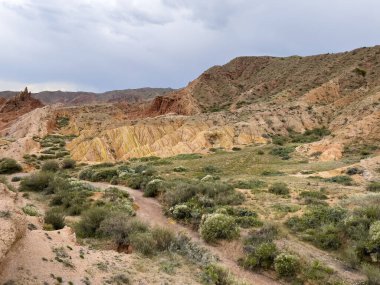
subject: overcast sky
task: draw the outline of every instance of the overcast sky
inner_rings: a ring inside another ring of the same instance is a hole
[[[0,90],[17,90],[28,84],[33,91],[48,90],[85,90],[94,91],[146,87],[183,87],[209,67],[224,64],[235,57],[245,55],[265,55],[284,56],[297,54],[304,55],[351,50],[355,48],[380,44],[380,0],[123,0],[0,0]]]

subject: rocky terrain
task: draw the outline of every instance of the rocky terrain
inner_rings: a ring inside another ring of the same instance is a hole
[[[50,105],[60,103],[67,105],[74,105],[89,104],[109,102],[127,102],[134,103],[153,98],[157,96],[161,96],[169,92],[173,91],[173,89],[167,88],[141,88],[137,89],[116,90],[102,93],[86,92],[76,92],[54,91],[45,91],[32,94],[32,97],[41,101],[44,105]],[[17,92],[7,91],[2,91],[0,94],[0,100],[7,99],[17,95]]]
[[[266,142],[268,137],[276,134],[287,135],[289,131],[302,132],[309,129],[325,127],[333,133],[322,141],[300,147],[299,150],[309,155],[319,153],[319,158],[323,160],[340,159],[345,146],[351,144],[373,143],[379,140],[380,94],[379,90],[380,56],[380,47],[358,49],[352,52],[306,57],[275,58],[269,57],[248,57],[238,58],[225,65],[211,68],[183,89],[147,102],[117,106],[124,114],[124,122],[120,122],[114,127],[100,119],[103,115],[88,121],[84,116],[70,116],[69,129],[84,129],[75,134],[80,135],[69,147],[76,159],[87,161],[104,161],[151,155],[162,155],[166,156],[181,153],[204,152],[213,147],[223,147],[227,149],[257,142]],[[129,141],[127,147],[118,141]],[[159,123],[160,129],[155,128]]]
[[[212,67],[180,90],[148,88],[108,92],[101,94],[82,92],[43,92],[33,95],[26,89],[17,95],[7,91],[0,94],[0,174],[4,174],[0,184],[0,228],[2,240],[0,250],[0,282],[7,284],[65,283],[72,284],[299,284],[380,284],[378,232],[380,173],[380,46],[341,53],[302,57],[239,57],[222,66]],[[155,225],[188,236],[187,241],[165,232],[171,244],[162,250],[152,239]],[[208,219],[226,219],[211,225],[211,233],[218,232],[217,226],[232,227],[231,232],[209,237],[204,228]],[[147,225],[127,229],[138,233],[130,238],[120,226],[131,227],[121,221],[137,218]],[[113,218],[109,235],[101,225],[107,212]],[[55,213],[63,220],[58,227],[47,221],[48,213]],[[39,212],[35,215],[30,213],[31,204]],[[115,246],[111,239],[123,240]],[[215,264],[229,270],[213,268]],[[157,252],[146,254],[155,247]],[[290,268],[281,268],[281,262]],[[17,173],[22,166],[24,173]]]

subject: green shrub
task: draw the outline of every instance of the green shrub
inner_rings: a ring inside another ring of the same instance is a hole
[[[189,207],[185,204],[179,204],[169,209],[173,217],[180,220],[182,219],[186,219],[191,217],[191,213],[192,211],[190,207]]]
[[[246,181],[238,181],[233,184],[233,187],[241,189],[256,189],[264,186],[267,184],[263,181],[259,180],[250,180]]]
[[[321,200],[324,200],[328,198],[325,194],[319,191],[304,191],[300,193],[300,197],[305,198],[309,198]]]
[[[275,183],[269,187],[268,191],[271,193],[278,195],[285,195],[289,194],[289,189],[286,183],[281,182],[277,182]]]
[[[282,176],[286,174],[280,171],[272,170],[265,170],[260,174],[263,176]]]
[[[364,70],[357,67],[352,71],[355,73],[360,76],[365,77],[367,72]]]
[[[144,189],[144,196],[147,197],[156,197],[159,193],[160,190],[162,186],[162,180],[158,179],[154,179],[147,183]]]
[[[202,170],[203,172],[211,174],[220,172],[220,171],[217,167],[210,165],[203,167]]]
[[[374,192],[380,192],[380,182],[370,182],[367,186],[367,188],[366,186],[367,191]]]
[[[298,258],[296,256],[289,254],[282,253],[275,258],[274,263],[274,267],[277,274],[281,277],[292,277],[296,275],[300,265]]]
[[[218,241],[216,240],[225,239],[230,240],[239,237],[239,229],[236,224],[234,218],[223,214],[213,214],[205,217],[203,222],[200,227],[200,233],[202,237],[206,242],[211,243]]]
[[[342,242],[341,231],[335,225],[331,224],[327,225],[325,225],[320,228],[313,234],[312,235],[312,241],[319,247],[323,249],[332,250],[336,250],[340,248],[342,244]]]
[[[257,244],[254,248],[250,248],[247,256],[240,261],[241,264],[244,268],[252,270],[256,270],[260,268],[268,269],[271,268],[278,253],[277,247],[273,242],[269,241],[264,241]]]
[[[54,179],[54,175],[52,173],[46,172],[38,172],[36,173],[31,175],[27,177],[23,178],[20,184],[20,191],[28,191],[41,192],[47,190],[51,181]]]
[[[235,218],[236,223],[243,228],[258,227],[262,226],[264,224],[256,217],[248,216],[246,217],[239,217]]]
[[[2,158],[4,159],[0,159],[0,174],[11,174],[16,173],[22,171],[22,168],[20,164],[18,164],[16,160],[9,158]]]
[[[202,158],[202,155],[201,154],[193,153],[191,154],[180,154],[174,157],[175,160],[187,160],[198,159]]]
[[[44,220],[45,224],[53,225],[51,226],[56,230],[62,229],[65,225],[65,218],[64,214],[60,209],[56,208],[51,208],[50,210],[45,213],[45,217]]]
[[[287,160],[290,159],[290,153],[291,153],[296,149],[293,147],[289,146],[287,147],[276,147],[271,150],[270,153],[272,155],[281,157],[283,160]]]
[[[29,204],[25,206],[22,209],[22,210],[26,215],[33,216],[38,216],[39,214],[37,208],[33,205]]]
[[[369,285],[376,285],[380,284],[380,272],[378,266],[376,266],[369,264],[364,264],[362,267],[362,269],[363,273],[367,276],[368,284]]]
[[[179,167],[176,167],[172,170],[175,172],[186,172],[187,170],[188,169],[182,166],[177,166]]]
[[[337,207],[315,206],[311,208],[300,217],[293,217],[289,219],[286,223],[288,227],[295,231],[304,231],[308,229],[317,229],[325,225],[332,224],[337,225],[344,220],[347,214],[347,210]]]
[[[59,164],[58,162],[54,160],[49,160],[51,161],[46,161],[46,162],[42,164],[41,170],[44,171],[53,172],[57,172],[59,169]]]
[[[152,236],[155,241],[155,248],[160,251],[163,251],[168,250],[173,243],[175,238],[175,236],[173,232],[167,229],[161,227],[157,227],[152,229],[151,234],[152,232]]]
[[[204,267],[202,274],[202,280],[204,284],[209,285],[231,285],[236,284],[233,280],[229,272],[227,271],[223,268],[217,265],[213,264],[209,264]]]
[[[91,181],[96,181],[94,182],[100,181],[104,181],[109,182],[114,176],[118,176],[117,170],[112,168],[110,169],[103,169],[97,170],[93,173],[91,177]]]
[[[22,178],[18,176],[13,176],[15,177],[12,177],[11,181],[13,182],[17,182],[21,181]]]
[[[336,183],[344,185],[349,186],[353,184],[353,181],[351,177],[344,175],[339,175],[341,176],[337,176],[329,178],[323,179],[325,180],[323,181]]]
[[[332,269],[324,265],[320,262],[316,260],[317,261],[314,261],[303,270],[303,278],[309,281],[315,281],[319,282],[316,284],[327,284],[327,282],[329,278],[334,272]]]
[[[277,135],[276,135],[272,137],[272,143],[277,145],[281,145],[281,146],[285,144],[287,142],[287,138],[283,136]]]
[[[77,223],[75,227],[77,235],[84,238],[89,237],[95,237],[98,233],[99,228],[102,221],[106,218],[109,213],[109,210],[104,207],[95,207],[89,209],[84,212],[83,212],[81,220]]]
[[[74,169],[76,165],[76,161],[72,159],[68,158],[66,158],[62,160],[62,168],[65,169]]]
[[[144,255],[148,255],[146,256],[152,255],[155,253],[155,249],[156,243],[153,236],[150,232],[135,232],[130,234],[130,241],[133,248]]]
[[[129,218],[130,220],[130,216],[120,212],[115,214],[110,215],[100,222],[99,231],[102,235],[107,236],[112,238],[117,246],[117,249],[120,250],[130,245],[129,234],[130,236],[130,223]]]

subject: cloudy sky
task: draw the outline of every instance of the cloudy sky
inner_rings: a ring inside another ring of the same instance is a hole
[[[284,56],[297,54],[302,55],[343,51],[365,46],[380,44],[380,0],[374,0],[98,0],[0,0],[0,90],[17,90],[28,84],[33,91],[48,90],[83,90],[100,91],[150,86],[155,87],[182,87],[209,67],[226,63],[236,56],[249,55],[267,55]]]

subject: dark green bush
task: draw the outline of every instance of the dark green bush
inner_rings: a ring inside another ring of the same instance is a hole
[[[16,160],[9,158],[2,158],[4,159],[0,159],[0,174],[11,174],[16,173],[22,171],[22,168],[20,164],[18,164]]]
[[[66,158],[62,160],[62,168],[65,169],[74,169],[76,165],[76,161],[72,159],[68,158]]]
[[[217,167],[210,165],[203,167],[202,170],[203,172],[211,174],[220,172],[220,171]]]
[[[380,192],[380,182],[370,182],[367,186],[367,188],[366,186],[367,191],[374,192]]]
[[[305,198],[312,198],[317,199],[324,200],[328,198],[325,194],[319,191],[304,191],[300,193],[300,197]]]
[[[52,173],[46,172],[38,172],[22,179],[21,182],[20,187],[20,191],[30,191],[39,192],[46,191],[49,187],[50,182],[54,179],[54,175]]]
[[[286,147],[277,147],[273,148],[270,152],[271,155],[279,156],[280,157],[284,160],[286,160],[290,159],[290,153],[292,153],[295,149],[294,147],[290,146]]]
[[[243,181],[242,180],[235,182],[233,185],[233,187],[241,189],[256,189],[262,187],[263,187],[267,184],[263,181],[259,180],[253,180]]]
[[[168,250],[173,243],[175,238],[175,236],[173,232],[167,229],[160,227],[154,227],[151,232],[153,238],[155,241],[155,248],[160,251],[163,251]]]
[[[234,218],[226,215],[220,214],[213,214],[206,217],[200,227],[200,234],[205,241],[209,243],[213,243],[220,239],[224,239],[229,240],[237,238],[239,235],[239,229],[236,224]]]
[[[98,233],[99,228],[102,221],[106,218],[109,213],[109,209],[108,209],[104,207],[95,207],[89,209],[84,212],[83,212],[82,216],[81,221],[78,222],[75,227],[77,235],[84,238],[89,237],[95,237]]]
[[[210,265],[205,266],[202,273],[202,278],[203,284],[210,285],[231,285],[235,284],[235,283],[230,275],[228,271],[227,271],[223,268],[217,265],[213,264],[208,264]]]
[[[59,164],[58,162],[54,160],[49,160],[51,161],[46,161],[46,162],[42,164],[41,170],[43,171],[56,172],[59,170]]]
[[[62,229],[65,225],[65,219],[64,214],[60,209],[56,208],[51,208],[50,210],[45,213],[45,217],[44,220],[45,224],[53,225],[51,226],[56,230]]]
[[[342,176],[337,176],[329,178],[324,179],[324,181],[328,182],[332,182],[337,183],[344,185],[349,186],[353,184],[353,181],[351,177],[344,175],[340,175]]]
[[[155,249],[156,243],[153,236],[150,232],[132,232],[130,236],[130,242],[133,248],[144,255],[148,255],[146,256],[152,255],[155,253]]]
[[[271,193],[278,195],[285,195],[289,194],[289,189],[286,183],[280,182],[276,182],[269,187],[268,191]]]
[[[289,254],[282,253],[275,258],[274,263],[274,267],[277,274],[281,277],[294,277],[299,269],[300,265],[298,258],[296,256]]]
[[[159,194],[160,190],[162,187],[163,181],[159,179],[154,179],[149,182],[148,182],[144,188],[144,196],[147,197],[155,197]]]
[[[18,176],[13,176],[15,177],[12,177],[11,181],[13,182],[17,182],[22,180],[22,178]]]

